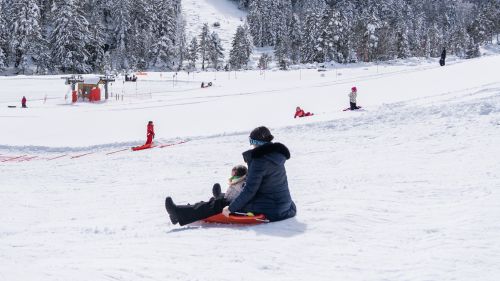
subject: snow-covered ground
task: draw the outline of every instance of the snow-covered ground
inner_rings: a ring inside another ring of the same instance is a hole
[[[413,60],[391,65],[358,65],[321,72],[314,70],[214,73],[177,74],[177,83],[172,82],[172,73],[152,73],[140,77],[137,84],[118,81],[112,86],[112,94],[125,98],[97,104],[68,104],[64,97],[69,90],[59,77],[0,77],[0,280],[388,280],[497,280],[500,275],[500,125],[500,56],[494,55],[466,61],[455,61],[442,68],[435,63]],[[233,165],[242,163],[241,152],[249,148],[248,133],[259,124],[269,126],[278,141],[288,146],[292,155],[286,166],[292,195],[298,207],[298,216],[286,221],[256,226],[212,225],[197,223],[184,227],[171,225],[163,206],[165,196],[171,195],[178,204],[208,199],[213,182],[225,183]],[[157,143],[189,142],[132,153],[126,148],[144,142],[147,120],[156,122]],[[359,88],[358,102],[366,110],[357,112],[341,112],[348,104],[347,94],[353,85]],[[297,104],[317,115],[304,119],[292,119]],[[22,94],[28,97],[28,109],[6,107],[19,104]],[[199,89],[200,81],[213,81],[214,87]]]

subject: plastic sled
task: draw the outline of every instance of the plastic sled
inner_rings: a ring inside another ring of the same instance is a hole
[[[350,111],[351,110],[350,106],[349,108],[343,109],[343,111]],[[363,108],[362,107],[362,106],[358,106],[358,110]]]
[[[269,222],[263,214],[261,214],[253,216],[230,214],[229,217],[226,217],[221,213],[210,217],[203,220],[205,222],[211,223],[232,224],[241,224],[252,225],[256,224],[267,223]]]
[[[141,146],[133,147],[132,148],[133,151],[137,151],[147,149],[153,148],[154,146],[154,144],[152,143],[150,144],[145,144]]]

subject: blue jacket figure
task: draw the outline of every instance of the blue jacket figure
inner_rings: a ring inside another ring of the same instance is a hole
[[[249,168],[246,184],[242,192],[228,207],[229,212],[249,212],[263,214],[271,221],[278,221],[296,216],[296,207],[292,199],[289,191],[286,172],[284,164],[286,160],[290,159],[290,153],[286,146],[280,143],[272,143],[273,136],[266,127],[259,127],[253,131],[250,137],[250,143],[256,147],[243,153],[243,157]]]
[[[280,143],[272,143],[273,137],[270,132],[266,127],[258,127],[251,132],[249,139],[254,148],[243,153],[243,157],[248,166],[248,171],[246,181],[242,191],[231,203],[222,196],[214,196],[207,202],[202,201],[192,205],[176,205],[170,196],[165,199],[165,206],[168,213],[173,224],[185,225],[221,213],[228,217],[230,213],[241,212],[251,212],[257,214],[264,214],[269,221],[278,221],[296,216],[296,207],[291,197],[289,190],[286,172],[284,164],[290,157],[290,153],[287,147]]]

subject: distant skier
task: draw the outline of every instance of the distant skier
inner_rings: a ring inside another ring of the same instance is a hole
[[[350,100],[350,110],[356,110],[361,108],[356,105],[357,93],[357,89],[356,87],[352,87],[351,92],[348,96],[349,96]]]
[[[26,105],[27,101],[27,100],[25,96],[24,95],[21,101],[22,105],[22,108],[27,108],[27,103]]]
[[[153,121],[149,121],[147,127],[147,139],[146,144],[150,144],[152,143],[155,136]]]
[[[300,117],[299,118],[303,117],[315,115],[313,113],[309,112],[305,112],[304,110],[297,106],[296,108],[296,112],[294,118]]]
[[[441,54],[440,63],[441,66],[445,66],[446,52],[446,48],[445,50],[444,46]]]

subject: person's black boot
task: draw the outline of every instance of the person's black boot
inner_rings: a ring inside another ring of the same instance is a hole
[[[212,190],[214,198],[219,198],[217,197],[221,196],[221,187],[219,183],[215,183]]]
[[[171,222],[175,225],[176,224],[178,223],[178,219],[176,210],[176,206],[173,201],[171,197],[166,197],[165,202],[165,207],[170,217]]]

